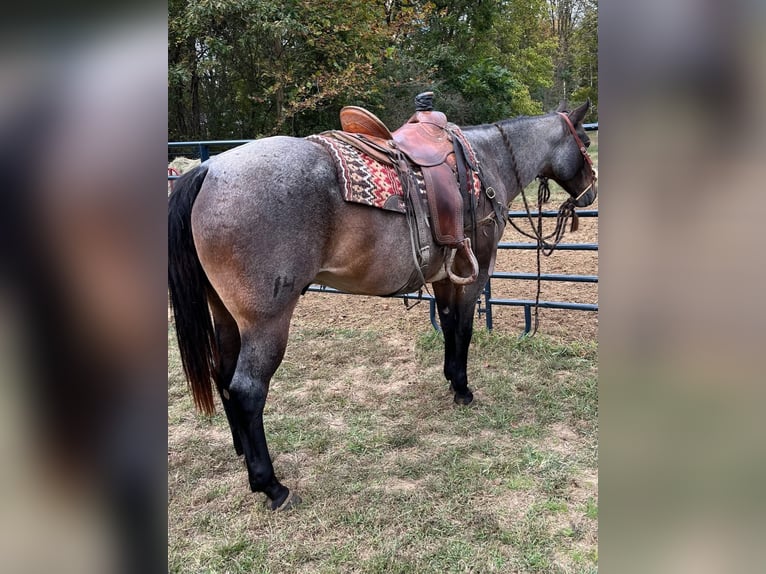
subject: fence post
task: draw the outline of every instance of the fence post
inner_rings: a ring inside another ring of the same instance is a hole
[[[525,329],[523,333],[522,333],[520,337],[523,337],[527,335],[531,332],[532,323],[531,310],[531,305],[524,305]]]
[[[491,279],[488,278],[482,293],[484,297],[484,306],[485,322],[487,330],[491,331],[493,327],[492,306],[490,302],[491,296]]]
[[[199,151],[200,159],[203,163],[209,159],[209,149],[208,145],[204,144],[199,144]]]
[[[433,327],[436,331],[442,331],[440,325],[436,319],[436,303],[434,298],[429,301],[429,310],[430,320]]]

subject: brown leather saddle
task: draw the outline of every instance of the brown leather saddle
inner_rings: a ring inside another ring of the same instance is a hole
[[[402,152],[411,163],[403,169],[419,168],[424,180],[433,236],[437,244],[450,248],[450,253],[446,266],[449,277],[456,284],[473,283],[478,275],[478,264],[471,248],[470,239],[465,237],[464,224],[464,199],[469,202],[472,185],[467,179],[472,177],[472,173],[463,156],[462,147],[469,145],[463,140],[456,142],[459,137],[458,128],[448,122],[444,113],[432,110],[433,92],[426,92],[416,97],[416,112],[403,126],[391,133],[382,121],[366,109],[354,106],[344,107],[340,113],[341,126],[344,132],[363,136],[361,143],[357,147],[379,159],[391,161],[388,150]],[[467,276],[459,276],[453,268],[456,255],[463,257],[472,269]],[[353,145],[353,138],[344,139]]]

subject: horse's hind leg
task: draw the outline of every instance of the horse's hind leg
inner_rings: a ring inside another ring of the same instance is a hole
[[[212,315],[217,346],[219,354],[217,363],[216,384],[232,434],[233,443],[237,455],[242,455],[244,451],[237,427],[236,417],[228,389],[234,374],[236,367],[241,345],[238,326],[232,316],[225,307],[216,293],[211,290],[208,295],[208,300]]]
[[[280,483],[275,476],[266,441],[263,422],[263,412],[271,379],[282,360],[286,345],[293,304],[285,313],[277,317],[264,319],[245,325],[240,324],[241,349],[238,363],[228,389],[247,465],[249,482],[252,492],[265,492],[272,510],[285,509],[301,500],[296,496],[291,496],[289,489]]]

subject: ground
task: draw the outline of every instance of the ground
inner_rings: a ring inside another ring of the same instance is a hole
[[[518,339],[524,325],[522,308],[505,307],[495,311],[495,330],[490,334],[478,323],[469,358],[469,377],[476,396],[472,407],[456,407],[441,372],[442,340],[429,323],[427,303],[406,311],[401,300],[308,293],[296,308],[287,354],[272,383],[264,419],[274,465],[280,479],[303,497],[303,504],[283,514],[265,510],[262,496],[249,493],[243,461],[235,455],[224,416],[202,417],[194,412],[183,377],[169,317],[168,508],[169,572],[368,572],[482,572],[589,573],[597,571],[598,505],[597,313],[541,309],[540,333],[534,338]],[[558,252],[543,260],[543,271],[597,275],[597,252]],[[597,303],[597,285],[544,282],[541,299]],[[496,269],[535,272],[535,254],[531,251],[502,251]],[[499,281],[492,284],[495,296],[534,299],[535,283],[530,281]],[[597,219],[580,219],[580,231],[566,236],[565,242],[597,242]],[[523,241],[507,230],[504,241]],[[553,210],[563,197],[556,195]]]

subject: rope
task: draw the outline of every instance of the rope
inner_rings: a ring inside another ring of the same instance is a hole
[[[569,198],[563,202],[558,211],[554,230],[546,235],[543,234],[541,222],[542,218],[542,205],[551,197],[547,178],[539,178],[540,182],[538,190],[538,221],[536,226],[532,218],[531,211],[524,189],[521,193],[526,213],[527,220],[533,233],[528,232],[521,228],[511,219],[509,220],[511,224],[520,234],[537,242],[545,256],[550,256],[562,239],[566,231],[567,224],[571,218],[571,224],[570,231],[576,231],[579,224],[579,219],[575,210],[575,205],[573,200]],[[553,242],[547,241],[553,237]]]

